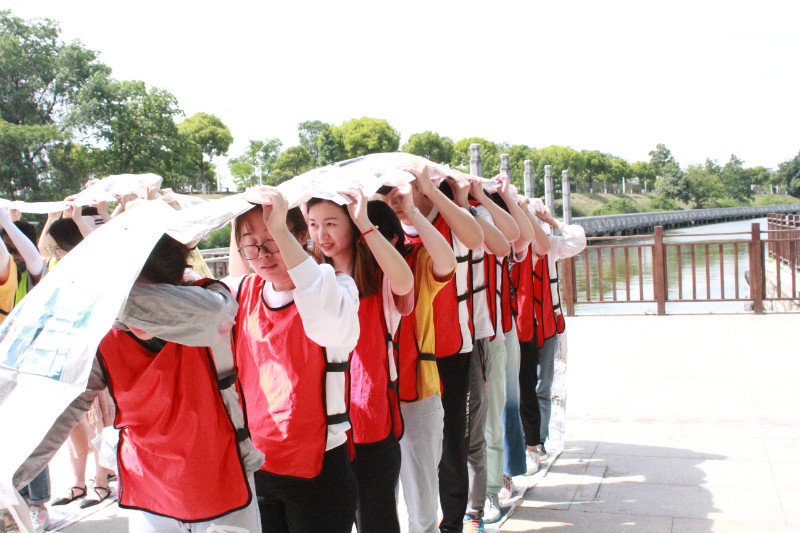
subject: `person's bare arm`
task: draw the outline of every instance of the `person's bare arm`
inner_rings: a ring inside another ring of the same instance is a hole
[[[361,238],[367,245],[381,269],[388,279],[393,293],[397,295],[405,295],[414,289],[414,278],[409,266],[397,250],[374,226],[369,220],[367,212],[367,200],[360,188],[352,188],[338,193],[352,201],[347,207],[350,215],[361,234]]]
[[[469,212],[448,199],[431,181],[428,167],[423,161],[415,161],[401,169],[411,172],[416,178],[412,186],[416,186],[422,194],[426,196],[433,204],[447,223],[454,234],[467,248],[472,249],[480,247],[483,243],[483,234],[480,226]],[[458,188],[469,185],[459,184],[454,185],[455,180],[451,180],[451,186]],[[458,192],[454,189],[454,194]]]
[[[390,194],[390,198],[394,196],[400,199],[401,208],[417,231],[421,240],[433,262],[433,273],[437,279],[442,279],[452,274],[456,267],[456,259],[454,251],[442,234],[428,221],[414,205],[410,185],[404,184],[396,187]]]
[[[11,219],[8,208],[4,206],[0,206],[0,225],[6,232],[24,261],[28,272],[33,277],[38,279],[44,269],[44,261],[38,250],[36,244],[30,241],[16,226]]]

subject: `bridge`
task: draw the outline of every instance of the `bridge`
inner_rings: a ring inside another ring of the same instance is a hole
[[[771,214],[787,214],[800,212],[800,204],[760,206],[687,210],[584,217],[576,217],[572,219],[573,223],[580,225],[585,229],[587,236],[616,235],[627,235],[651,232],[658,226],[668,229],[672,228],[765,217]]]

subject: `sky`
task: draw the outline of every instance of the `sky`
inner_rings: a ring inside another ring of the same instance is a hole
[[[733,153],[747,165],[774,168],[800,152],[800,2],[793,0],[551,1],[461,0],[279,1],[81,0],[0,0],[0,6],[25,19],[48,17],[60,23],[63,40],[79,39],[86,47],[100,52],[100,60],[111,67],[114,79],[136,79],[174,94],[187,117],[200,111],[216,115],[230,128],[234,138],[228,156],[241,156],[250,139],[280,138],[286,147],[298,144],[297,124],[313,119],[335,124],[363,116],[386,119],[406,140],[410,134],[431,130],[454,140],[472,136],[540,148],[552,145],[607,152],[630,161],[647,160],[658,142],[666,145],[683,167],[711,158],[723,165]]]

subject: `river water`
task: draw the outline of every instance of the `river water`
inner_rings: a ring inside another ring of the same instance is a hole
[[[715,242],[709,246],[707,256],[705,246],[695,246],[695,271],[694,288],[697,299],[727,299],[734,298],[738,286],[739,298],[747,298],[749,294],[748,287],[744,277],[749,268],[748,244],[736,244],[736,258],[733,241],[749,241],[752,222],[758,222],[762,230],[767,230],[767,218],[761,218],[677,229],[664,232],[664,243]],[[603,303],[575,304],[576,315],[600,314],[655,314],[658,310],[655,302],[627,302],[625,279],[625,261],[623,249],[617,249],[615,253],[616,287],[617,302],[613,301],[614,282],[612,274],[610,250],[604,250],[602,256],[603,290]],[[670,298],[677,299],[679,295],[678,256],[676,247],[667,247],[667,269],[668,299],[665,312],[679,314],[702,313],[747,313],[746,303],[741,301],[669,302]],[[643,246],[641,269],[636,248],[629,248],[630,300],[654,299],[652,281],[652,253],[650,247]],[[681,246],[681,281],[683,298],[692,298],[692,262],[690,246]],[[582,252],[575,260],[577,301],[587,301],[585,256]],[[594,301],[599,299],[598,261],[596,251],[589,252],[590,300]],[[620,239],[611,241],[590,241],[590,245],[595,244],[609,245],[616,244],[623,245],[652,243],[652,239]],[[708,236],[713,233],[735,233],[744,232],[738,235]],[[644,272],[641,297],[639,287],[640,270]],[[722,242],[722,277],[720,273],[720,246]],[[706,259],[710,282],[706,285]],[[690,234],[700,236],[682,236]]]

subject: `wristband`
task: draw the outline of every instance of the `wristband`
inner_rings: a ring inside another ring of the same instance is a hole
[[[374,226],[368,230],[367,231],[362,233],[359,238],[360,241],[364,242],[364,240],[365,236],[374,231],[378,228],[378,226]]]

